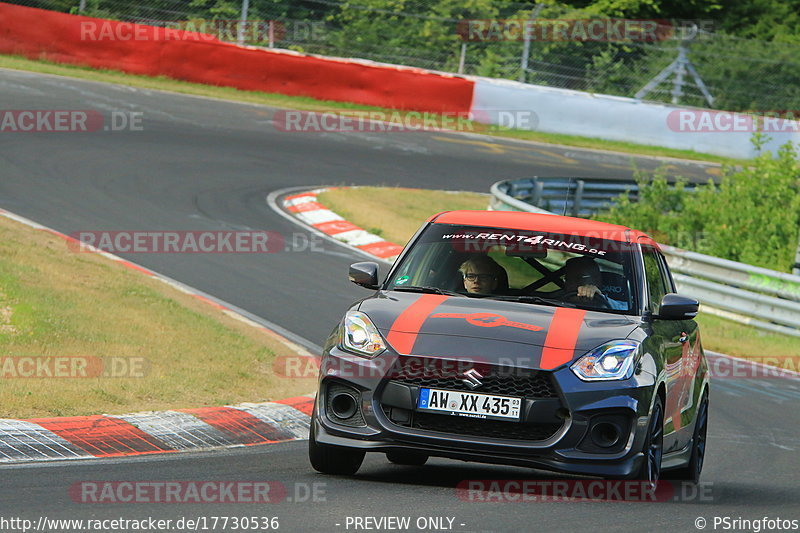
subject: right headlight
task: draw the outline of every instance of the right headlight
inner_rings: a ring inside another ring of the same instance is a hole
[[[573,363],[571,370],[583,381],[620,380],[630,378],[633,372],[635,358],[638,353],[640,344],[630,340],[618,340],[606,344],[592,350]]]
[[[372,358],[376,356],[381,352],[387,348],[377,328],[365,313],[357,311],[348,311],[343,319],[341,335],[341,343],[343,348],[362,356]]]

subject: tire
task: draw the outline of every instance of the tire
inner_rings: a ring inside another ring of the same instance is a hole
[[[686,481],[695,484],[699,483],[700,476],[702,472],[706,450],[708,422],[708,406],[709,402],[707,392],[705,392],[700,403],[697,413],[697,417],[693,434],[692,449],[689,462],[683,467],[665,472],[665,476],[670,479]]]
[[[648,425],[647,435],[642,450],[644,455],[644,459],[638,471],[633,475],[633,479],[643,480],[648,482],[651,490],[656,491],[661,472],[661,463],[663,455],[664,413],[662,399],[657,394]]]
[[[400,465],[417,466],[421,466],[425,464],[428,459],[427,455],[415,452],[398,450],[387,452],[386,455],[387,459],[392,463]]]
[[[313,468],[320,473],[334,475],[352,475],[356,473],[362,464],[366,451],[357,449],[318,443],[315,436],[315,429],[316,421],[312,417],[308,449],[309,459]]]

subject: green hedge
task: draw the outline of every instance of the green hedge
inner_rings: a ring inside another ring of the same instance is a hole
[[[781,147],[776,155],[764,151],[745,168],[724,167],[722,180],[717,184],[711,182],[698,186],[693,192],[685,189],[685,180],[679,178],[674,186],[670,185],[663,168],[651,176],[637,171],[636,177],[639,188],[639,200],[631,203],[627,195],[621,195],[612,209],[595,217],[600,220],[633,227],[649,233],[659,242],[710,255],[785,272],[789,272],[794,261],[800,227],[800,169],[797,151],[790,143]],[[764,138],[757,138],[753,140],[760,149]]]

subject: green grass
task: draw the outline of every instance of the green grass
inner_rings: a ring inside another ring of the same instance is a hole
[[[265,401],[304,394],[315,389],[315,378],[289,379],[273,371],[274,358],[297,355],[270,334],[244,324],[201,301],[99,255],[72,251],[62,239],[0,216],[0,418],[22,418],[129,412]],[[24,361],[44,361],[48,358],[78,358],[92,368],[102,359],[112,358],[137,370],[122,377],[72,375],[68,377],[24,377]]]
[[[702,329],[704,339],[703,344],[705,348],[727,354],[757,360],[763,357],[788,357],[797,358],[800,362],[800,338],[780,334],[749,327],[727,319],[706,313],[701,312],[697,319]]]
[[[403,245],[430,215],[442,211],[460,209],[486,209],[489,197],[472,193],[462,193],[396,188],[360,187],[356,188],[336,188],[318,196],[320,202],[349,221],[361,227],[377,227],[382,229],[387,240]],[[710,350],[756,360],[764,356],[772,356],[800,358],[800,338],[767,332],[726,319],[705,313],[697,317],[702,329],[703,347]]]
[[[393,114],[393,110],[344,102],[324,101],[311,98],[243,90],[186,82],[163,77],[152,77],[128,74],[118,71],[93,69],[88,67],[55,63],[44,60],[36,61],[17,56],[0,55],[0,67],[82,79],[185,94],[285,108],[312,111],[344,112],[349,111],[380,111]],[[607,150],[630,154],[677,158],[718,163],[740,164],[744,161],[686,150],[680,150],[572,135],[556,134],[494,127],[472,122],[466,122],[467,130],[492,136],[585,148]],[[400,111],[400,116],[405,116],[405,112]]]
[[[483,210],[487,208],[490,195],[467,192],[435,191],[422,191],[410,189],[368,186],[364,187],[331,189],[318,196],[320,203],[362,228],[379,235],[390,242],[404,245],[428,217],[440,211],[460,209]]]

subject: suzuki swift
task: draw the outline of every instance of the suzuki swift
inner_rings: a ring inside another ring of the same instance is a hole
[[[380,284],[377,263],[356,263],[350,267],[349,280],[374,292],[351,306],[328,338],[322,356],[319,386],[311,422],[309,454],[313,468],[327,474],[353,474],[359,469],[366,452],[383,452],[392,463],[422,466],[430,456],[537,468],[566,473],[657,482],[663,470],[676,478],[698,482],[706,450],[709,380],[697,322],[698,301],[677,294],[672,276],[657,243],[643,233],[624,227],[576,218],[516,212],[452,211],[432,216],[414,236]]]

